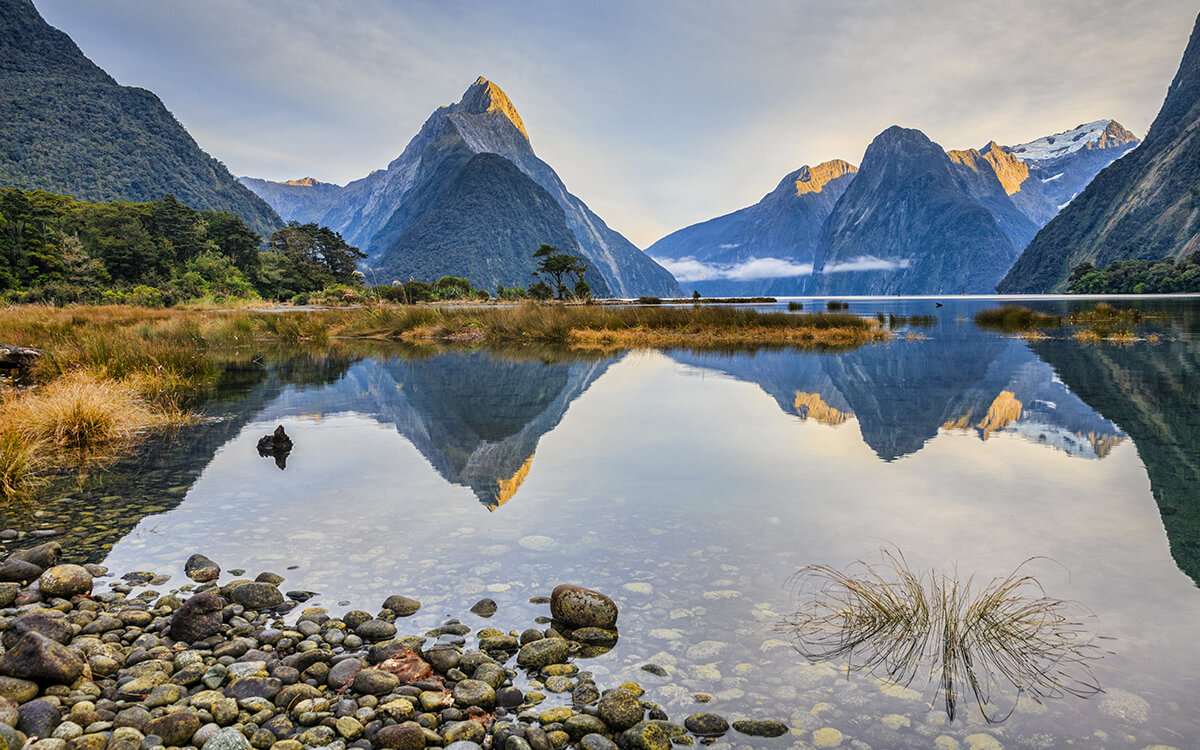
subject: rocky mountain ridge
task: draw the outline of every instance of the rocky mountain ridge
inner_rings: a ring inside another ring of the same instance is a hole
[[[1106,167],[1062,211],[1039,232],[997,288],[1003,293],[1063,291],[1073,268],[1087,261],[1102,269],[1115,260],[1182,258],[1200,249],[1200,123],[1200,15],[1161,109],[1142,143],[1127,156]]]
[[[674,271],[681,282],[709,295],[786,295],[824,293],[880,293],[883,288],[914,293],[971,291],[990,292],[1032,237],[1104,167],[1137,145],[1135,136],[1113,120],[1102,120],[1016,146],[1001,146],[995,140],[978,149],[950,150],[939,155],[927,148],[924,160],[909,161],[911,185],[896,170],[888,180],[888,189],[870,190],[871,205],[858,205],[856,222],[867,221],[866,226],[833,218],[836,211],[848,212],[839,202],[863,173],[842,161],[824,163],[846,165],[833,177],[837,187],[834,200],[804,204],[780,200],[807,167],[789,175],[756,205],[673,232],[647,248],[647,253]],[[969,202],[989,213],[1008,243],[975,245],[987,219],[973,212],[949,211],[935,224],[910,201],[921,199],[919,184],[946,170],[946,159],[954,187],[934,179],[926,186],[940,185],[926,203]],[[946,223],[950,217],[963,221],[970,214],[978,219],[964,224]],[[872,223],[887,214],[890,225],[873,227]],[[825,251],[818,253],[818,238],[827,234]],[[832,265],[817,261],[832,251]],[[921,258],[930,252],[941,254],[927,263]],[[873,170],[887,167],[881,160],[875,160]],[[905,207],[888,204],[909,201]]]
[[[673,277],[592,212],[582,200],[570,193],[552,168],[534,154],[525,126],[512,102],[497,85],[480,76],[467,90],[459,102],[436,109],[398,157],[385,168],[337,189],[318,194],[316,186],[279,183],[243,178],[243,183],[300,221],[315,221],[339,231],[351,243],[365,250],[374,264],[390,251],[396,255],[392,244],[408,223],[419,218],[410,206],[423,201],[421,193],[440,170],[441,158],[461,147],[473,153],[494,153],[508,160],[552,197],[561,208],[581,253],[610,292],[619,296],[657,295],[674,297],[681,292]],[[447,265],[445,273],[460,275]]]

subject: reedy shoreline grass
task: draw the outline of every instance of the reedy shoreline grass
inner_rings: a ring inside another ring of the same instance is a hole
[[[957,571],[915,573],[900,552],[884,549],[878,565],[859,561],[844,571],[821,565],[805,567],[792,578],[802,589],[801,605],[776,628],[795,637],[797,651],[812,661],[844,660],[849,671],[864,670],[906,687],[925,672],[951,721],[956,717],[960,695],[973,697],[985,721],[1004,721],[1024,697],[1039,703],[1048,698],[1088,697],[1102,691],[1089,665],[1102,654],[1071,603],[1048,596],[1037,579],[1021,571],[1035,558],[1025,561],[1005,577],[992,579],[976,593],[973,576],[961,581]]]
[[[272,342],[328,348],[341,339],[376,339],[423,347],[455,343],[503,348],[534,344],[591,353],[641,347],[711,349],[765,346],[794,346],[818,349],[847,349],[892,337],[872,320],[849,314],[792,315],[704,305],[678,307],[570,305],[529,303],[516,306],[366,306],[352,309],[282,312],[249,309],[206,311],[118,306],[84,307],[26,306],[0,311],[0,342],[42,350],[43,355],[32,368],[33,386],[0,393],[0,499],[28,496],[45,473],[60,470],[86,452],[96,456],[117,455],[149,431],[186,423],[191,418],[184,406],[190,399],[214,386],[229,364],[247,359]]]
[[[1138,337],[1133,327],[1144,322],[1164,319],[1166,315],[1134,309],[1117,309],[1105,302],[1099,302],[1090,310],[1074,312],[1065,317],[1038,312],[1022,306],[1012,304],[980,311],[974,317],[975,324],[982,328],[1016,335],[1027,340],[1040,340],[1049,338],[1045,331],[1066,326],[1077,327],[1068,335],[1075,340],[1086,343],[1097,343],[1102,342],[1128,344],[1137,341]],[[1158,341],[1158,336],[1152,335],[1149,340]]]

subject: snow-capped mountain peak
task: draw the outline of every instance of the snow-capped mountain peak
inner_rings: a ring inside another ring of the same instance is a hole
[[[1070,130],[1043,137],[1030,142],[1009,147],[1008,151],[1023,162],[1040,162],[1058,158],[1084,149],[1115,148],[1137,143],[1138,139],[1129,131],[1114,120],[1101,120],[1079,125]]]

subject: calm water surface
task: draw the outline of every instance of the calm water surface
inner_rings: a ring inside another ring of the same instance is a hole
[[[402,632],[420,632],[454,616],[477,628],[525,629],[548,608],[528,602],[566,581],[608,592],[620,604],[620,643],[608,654],[581,662],[604,687],[634,679],[677,721],[699,709],[694,692],[716,696],[706,708],[728,717],[783,718],[794,733],[772,741],[729,735],[717,746],[807,747],[816,729],[837,728],[846,748],[1200,747],[1200,358],[1196,300],[1139,301],[1170,312],[1171,320],[1141,329],[1161,339],[1124,346],[1052,340],[1031,343],[975,328],[969,317],[992,301],[852,300],[851,311],[934,314],[939,322],[911,337],[836,355],[773,351],[731,355],[648,351],[591,359],[466,351],[417,356],[382,350],[376,356],[268,361],[259,373],[241,373],[208,409],[222,419],[146,452],[52,504],[43,519],[66,519],[93,557],[117,572],[148,569],[182,578],[182,561],[199,550],[229,568],[283,573],[285,589],[318,592],[309,605],[375,610],[387,595],[401,592],[425,603]],[[1036,556],[1029,568],[1051,596],[1080,602],[1108,654],[1095,666],[1103,695],[1020,705],[1008,722],[988,726],[971,704],[953,723],[930,705],[935,693],[919,680],[906,689],[830,664],[808,665],[774,628],[795,602],[789,576],[803,566],[878,559],[880,546],[897,547],[915,568],[949,570],[987,581]],[[256,440],[282,423],[297,444],[283,471],[255,453]],[[466,611],[485,595],[500,605],[488,621]],[[1079,301],[1041,300],[1030,305],[1063,311]],[[639,669],[649,661],[667,668],[666,678]]]

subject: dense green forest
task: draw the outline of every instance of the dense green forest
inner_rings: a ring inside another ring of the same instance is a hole
[[[1200,252],[1196,252],[1177,262],[1167,259],[1114,261],[1105,268],[1099,269],[1087,262],[1074,267],[1068,281],[1068,291],[1077,294],[1097,294],[1106,293],[1123,294],[1200,292]]]
[[[170,196],[148,203],[90,203],[40,191],[0,190],[0,295],[17,302],[87,303],[114,302],[160,305],[186,300],[243,298],[290,299],[298,295],[308,297],[332,287],[362,288],[362,279],[355,266],[364,255],[328,228],[294,222],[274,232],[263,248],[263,238],[236,216],[226,212],[192,209]]]
[[[204,152],[152,91],[120,85],[87,58],[67,35],[45,23],[29,0],[0,0],[0,141],[0,187],[51,191],[91,201],[150,201],[170,193],[192,207],[235,213],[257,231],[267,234],[283,225],[279,217],[267,204],[235,180],[223,164]]]

